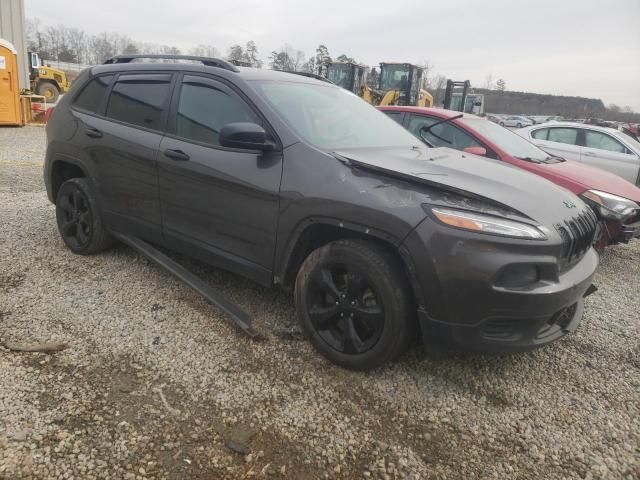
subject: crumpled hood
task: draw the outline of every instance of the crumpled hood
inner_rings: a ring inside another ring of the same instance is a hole
[[[403,147],[391,148],[344,149],[334,152],[338,156],[350,161],[353,166],[400,178],[465,194],[471,194],[488,199],[515,210],[521,214],[549,227],[577,215],[584,209],[588,208],[579,198],[569,191],[539,176],[496,160],[489,159],[448,148],[432,148],[417,146],[412,148]]]
[[[640,188],[634,185],[630,182],[610,172],[578,162],[568,160],[543,166],[569,181],[581,184],[585,190],[592,189],[620,196],[640,203]]]

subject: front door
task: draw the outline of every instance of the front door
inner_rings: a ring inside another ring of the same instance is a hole
[[[279,192],[282,170],[282,152],[267,153],[227,148],[220,146],[219,133],[222,127],[230,123],[243,122],[264,123],[252,108],[226,84],[209,76],[185,75],[179,84],[172,106],[168,134],[161,142],[158,159],[161,206],[165,241],[173,247],[266,284],[270,283],[278,220]]]

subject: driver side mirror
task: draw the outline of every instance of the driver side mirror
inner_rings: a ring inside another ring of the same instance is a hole
[[[474,147],[465,147],[463,151],[467,153],[479,156],[486,156],[487,152],[485,148],[483,147],[476,146]]]
[[[268,135],[263,127],[254,123],[246,122],[239,122],[225,125],[219,132],[219,141],[221,146],[232,148],[252,150],[269,151],[274,150],[275,144],[268,139]]]

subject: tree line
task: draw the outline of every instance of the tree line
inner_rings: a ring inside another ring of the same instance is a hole
[[[26,35],[29,50],[37,52],[43,59],[87,65],[100,64],[117,54],[187,54],[196,56],[221,57],[221,53],[216,46],[203,43],[184,51],[173,45],[137,41],[124,34],[112,33],[89,34],[83,30],[62,25],[54,26],[42,24],[39,19],[28,19]],[[544,109],[562,115],[596,114],[604,118],[615,117],[638,117],[629,106],[621,107],[613,104],[606,108],[599,99],[581,99],[555,96],[507,92],[505,79],[500,78],[495,82],[491,73],[485,77],[482,87],[474,90],[488,94],[488,112],[493,107],[495,113],[537,113],[532,110]],[[309,56],[289,44],[285,44],[280,49],[272,51],[268,57],[268,67],[274,70],[287,71],[298,71],[322,75],[327,63],[333,61],[359,63],[356,59],[345,53],[332,57],[326,44],[319,45],[313,55]],[[258,47],[252,39],[243,45],[235,44],[227,49],[224,58],[237,65],[261,68],[265,65],[260,57]],[[434,66],[428,59],[419,64],[425,71],[423,87],[433,93],[435,106],[443,104],[447,77],[434,71]],[[378,68],[368,68],[367,81],[370,87],[377,88],[379,76]]]

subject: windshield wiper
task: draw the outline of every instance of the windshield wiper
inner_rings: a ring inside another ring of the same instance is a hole
[[[432,128],[438,125],[452,121],[463,117],[465,115],[461,113],[452,117],[447,118],[433,123],[427,126],[422,126],[419,132],[421,137],[428,143],[429,143],[423,136],[423,132],[427,134],[427,132],[441,140],[449,144],[452,144],[452,142],[442,137],[431,131]]]
[[[543,161],[539,159],[535,159],[531,157],[525,157],[515,156],[515,158],[537,164],[543,163]]]

